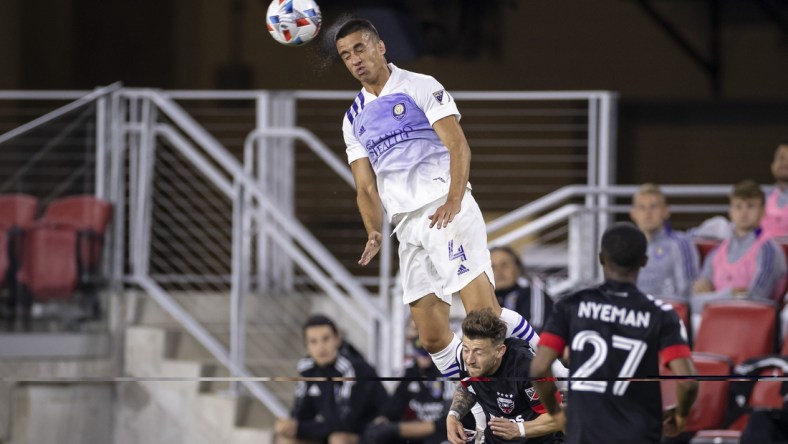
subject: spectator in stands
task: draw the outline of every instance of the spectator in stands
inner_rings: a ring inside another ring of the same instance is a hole
[[[788,142],[778,145],[771,167],[771,170],[776,183],[775,187],[769,194],[766,200],[765,214],[761,223],[765,235],[776,237],[788,236]]]
[[[299,375],[305,378],[350,378],[342,381],[319,380],[299,381],[296,391],[295,400],[291,418],[278,418],[274,424],[278,444],[310,443],[347,444],[357,444],[364,429],[379,413],[388,396],[374,369],[359,356],[347,356],[340,352],[342,341],[334,321],[322,315],[314,315],[303,325],[303,333],[308,356],[298,363]]]
[[[687,300],[692,293],[692,286],[699,273],[700,263],[699,254],[688,235],[671,229],[669,222],[670,212],[664,195],[656,184],[646,183],[634,194],[630,213],[630,217],[645,235],[648,241],[647,255],[648,259],[646,266],[641,269],[637,282],[638,288],[644,293],[660,297],[672,297]]]
[[[522,262],[514,250],[509,247],[495,247],[490,249],[492,266],[496,286],[495,293],[499,306],[515,311],[530,322],[534,329],[540,331],[552,310],[553,301],[550,296],[545,293],[542,281],[534,276],[530,280],[525,277],[525,270]]]
[[[706,257],[700,279],[695,282],[694,289],[695,295],[689,299],[693,313],[701,314],[703,305],[709,301],[734,298],[744,298],[781,301],[786,277],[786,260],[781,248],[763,233],[760,227],[760,222],[764,212],[764,195],[758,184],[750,179],[736,184],[730,197],[729,216],[734,226],[734,234],[722,243]]]
[[[454,384],[447,381],[441,381],[442,375],[432,361],[428,352],[421,347],[416,337],[413,345],[414,351],[414,360],[406,369],[404,377],[384,408],[381,416],[375,419],[367,428],[363,436],[365,444],[399,444],[403,443],[420,444],[440,444],[446,440],[446,424],[445,420],[448,404],[452,399],[454,391]]]

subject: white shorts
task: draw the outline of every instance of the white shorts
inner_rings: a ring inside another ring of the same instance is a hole
[[[446,228],[428,228],[431,221],[427,217],[446,201],[446,196],[409,213],[400,214],[395,217],[395,223],[399,223],[395,229],[399,242],[400,273],[402,278],[404,304],[408,304],[430,294],[435,294],[446,303],[451,304],[453,294],[461,290],[482,273],[486,273],[490,282],[494,284],[490,255],[487,245],[486,225],[479,208],[470,191],[466,191],[461,204],[461,210]]]

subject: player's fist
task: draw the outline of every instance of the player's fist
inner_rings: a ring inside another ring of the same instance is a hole
[[[672,438],[678,436],[683,430],[686,423],[686,417],[676,415],[676,410],[674,406],[664,411],[663,416],[663,434],[665,437]]]

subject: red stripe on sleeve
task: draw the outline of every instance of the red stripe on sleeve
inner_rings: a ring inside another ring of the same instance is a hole
[[[563,352],[566,342],[563,338],[557,335],[547,332],[543,332],[540,336],[539,347],[545,346],[554,350],[559,356],[563,354]]]
[[[546,409],[543,404],[540,401],[539,403],[532,405],[531,406],[532,410],[536,413],[541,415],[542,414],[548,413]],[[554,393],[559,404],[561,404],[562,400],[562,398],[561,394],[557,391]]]
[[[682,358],[691,358],[691,351],[689,347],[685,344],[680,344],[671,346],[665,348],[660,351],[660,357],[662,361],[667,366],[669,362],[675,359]]]

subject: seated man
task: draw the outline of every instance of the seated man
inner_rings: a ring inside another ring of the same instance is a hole
[[[449,441],[453,444],[465,444],[466,436],[461,420],[477,401],[487,415],[487,424],[482,441],[487,444],[510,443],[563,443],[560,424],[547,414],[530,382],[529,371],[533,354],[527,342],[514,338],[506,338],[506,324],[488,309],[469,312],[462,324],[462,359],[464,364],[461,376],[465,377],[457,387],[452,405],[446,420]]]
[[[730,200],[729,216],[734,226],[734,235],[722,243],[706,257],[700,278],[695,284],[693,289],[695,294],[690,300],[692,313],[700,314],[705,303],[715,300],[741,298],[781,301],[786,279],[786,264],[785,257],[780,247],[763,233],[760,227],[760,222],[764,212],[764,195],[757,183],[751,180],[745,180],[735,185]]]
[[[638,288],[644,293],[659,297],[672,297],[687,300],[692,292],[692,284],[698,275],[700,264],[699,254],[689,237],[683,233],[672,230],[668,222],[670,214],[665,197],[657,186],[649,183],[642,186],[634,196],[630,213],[630,217],[645,235],[648,242],[647,254],[649,259],[645,267],[641,269],[637,283]]]
[[[454,383],[442,380],[442,375],[432,361],[428,352],[421,347],[416,338],[414,346],[414,360],[407,368],[404,375],[393,395],[389,399],[383,410],[383,416],[378,417],[367,428],[363,436],[365,444],[398,444],[402,443],[419,444],[442,444],[446,438],[445,410],[454,393]]]
[[[374,369],[359,356],[340,353],[342,341],[333,320],[321,315],[314,315],[302,326],[308,357],[301,360],[298,365],[299,375],[305,378],[350,378],[342,381],[316,380],[299,381],[296,391],[296,397],[291,418],[278,418],[275,424],[276,444],[308,443],[357,444],[364,429],[379,413],[380,406],[386,403],[388,396]]]
[[[546,321],[552,309],[553,302],[550,296],[546,294],[541,281],[535,278],[530,281],[525,278],[524,267],[518,255],[509,247],[495,247],[490,249],[492,266],[496,286],[495,293],[499,306],[515,311],[528,320],[534,329],[539,332]]]
[[[771,171],[776,182],[775,188],[769,194],[766,200],[765,214],[761,223],[761,225],[766,235],[774,237],[783,237],[788,236],[788,142],[779,145],[775,152],[774,159],[771,165]]]

